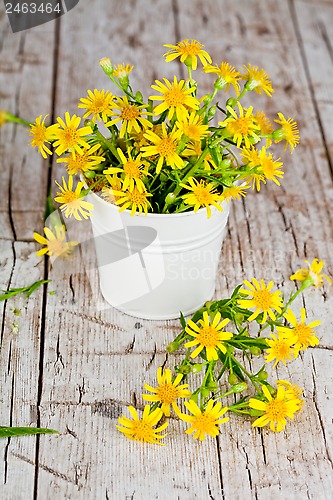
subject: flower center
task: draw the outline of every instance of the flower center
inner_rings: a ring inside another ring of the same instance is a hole
[[[215,419],[208,415],[201,414],[201,415],[196,416],[193,421],[192,424],[198,431],[206,431],[213,426],[215,426]]]
[[[205,186],[199,185],[193,189],[193,192],[199,203],[203,205],[210,204],[212,200],[212,194]]]
[[[272,305],[272,296],[270,292],[268,290],[264,289],[265,290],[261,290],[254,292],[253,297],[254,302],[255,300],[255,305],[264,311],[267,311]]]
[[[123,166],[125,174],[129,177],[133,179],[136,179],[141,177],[141,173],[139,168],[137,162],[133,161],[128,161]]]
[[[179,50],[180,52],[189,56],[196,55],[201,51],[201,44],[199,44],[196,42],[187,42],[187,44],[182,46],[179,46]]]
[[[188,137],[193,140],[197,140],[201,138],[199,126],[198,128],[196,125],[190,124],[184,126],[184,134]]]
[[[67,127],[63,132],[63,142],[65,143],[66,149],[69,149],[71,146],[76,145],[77,142],[79,138],[79,136],[76,129],[73,127]]]
[[[40,126],[35,128],[33,135],[34,142],[37,144],[42,144],[46,139],[46,127],[44,126]]]
[[[147,440],[150,438],[152,429],[151,428],[148,424],[144,422],[139,420],[139,421],[134,422],[132,429],[133,431],[133,438],[139,440]]]
[[[268,418],[273,421],[278,421],[286,416],[286,412],[287,410],[286,406],[285,401],[278,400],[272,399],[271,401],[267,403],[266,412]]]
[[[251,123],[249,119],[246,117],[241,117],[236,119],[228,124],[227,129],[232,133],[239,133],[243,135],[248,135],[250,130]]]
[[[175,153],[176,151],[176,145],[173,140],[168,137],[162,139],[158,145],[157,150],[158,148],[158,152],[162,157],[166,157]]]
[[[297,334],[297,340],[302,344],[307,344],[309,341],[312,332],[310,327],[302,323],[300,323],[295,326],[293,330],[295,334],[296,336]]]
[[[273,349],[274,353],[277,358],[283,360],[281,359],[289,358],[290,354],[290,347],[287,343],[282,340],[280,340],[274,345]]]
[[[95,98],[90,107],[91,111],[96,114],[108,109],[108,105],[104,98],[99,97],[101,98]]]
[[[62,194],[64,201],[63,203],[67,204],[74,203],[74,202],[78,201],[78,198],[74,191],[67,191],[66,192]]]
[[[169,382],[158,387],[157,394],[159,398],[160,401],[164,403],[170,403],[172,402],[178,397],[179,393],[178,389],[171,384]]]
[[[132,105],[130,105],[128,106],[123,108],[121,112],[121,117],[123,120],[127,120],[129,121],[137,119],[139,116],[139,111],[136,106]]]
[[[137,189],[135,189],[127,194],[130,201],[134,204],[139,205],[144,205],[146,202],[146,196],[144,193],[140,193]]]
[[[47,245],[51,254],[54,254],[55,256],[59,256],[64,253],[68,251],[66,242],[64,242],[60,240],[51,240],[53,241],[48,241],[48,243]]]
[[[219,336],[218,331],[214,328],[210,326],[206,327],[204,327],[200,332],[197,337],[198,342],[206,347],[216,347],[219,342]]]
[[[180,89],[176,88],[173,88],[165,92],[165,100],[168,105],[176,107],[181,106],[185,103],[186,97],[186,95]]]

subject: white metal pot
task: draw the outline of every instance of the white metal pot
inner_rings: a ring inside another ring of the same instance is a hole
[[[88,198],[94,206],[93,214],[91,218],[99,272],[101,293],[108,303],[127,314],[140,318],[158,320],[178,318],[181,310],[184,315],[192,313],[203,305],[214,294],[216,274],[229,211],[229,204],[224,202],[222,213],[212,206],[212,216],[208,219],[206,209],[178,214],[136,214],[131,217],[129,209],[119,213],[119,207],[107,202],[94,193],[89,193]]]

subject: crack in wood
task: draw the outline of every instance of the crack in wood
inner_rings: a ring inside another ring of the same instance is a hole
[[[150,368],[157,353],[157,346],[155,342],[154,352],[153,352],[151,357],[146,367],[146,371],[148,371]]]
[[[216,436],[215,440],[217,453],[218,463],[219,470],[218,471],[219,483],[220,481],[221,496],[222,500],[224,500],[225,499],[223,481],[222,462],[222,460],[220,450],[220,445],[219,436]]]
[[[12,427],[13,425],[13,409],[14,403],[15,381],[15,377],[13,372],[12,377],[11,391],[10,402],[10,409],[9,426]],[[11,438],[9,437],[5,446],[4,451],[4,478],[3,483],[5,484],[7,483],[8,473],[8,455]]]
[[[313,391],[312,400],[313,398],[314,407],[315,407],[319,422],[321,431],[323,438],[324,445],[327,458],[333,470],[333,462],[328,445],[327,441],[325,428],[320,411],[317,400],[317,385],[316,387],[317,372],[315,362],[313,356],[311,356],[312,366]]]
[[[301,34],[298,17],[295,9],[294,0],[288,0],[289,9],[294,28],[299,50],[309,90],[315,114],[319,127],[326,159],[327,161],[331,176],[331,180],[333,180],[333,166],[330,155],[329,151],[329,147],[327,141],[325,132],[321,116],[315,94],[314,88],[304,47],[304,42]]]
[[[125,354],[128,354],[132,352],[134,347],[135,341],[135,335],[134,335],[132,340],[129,344],[125,349]]]
[[[75,303],[75,291],[73,285],[73,275],[71,274],[69,278],[69,287],[71,291],[72,295],[72,299],[71,301],[74,305]]]

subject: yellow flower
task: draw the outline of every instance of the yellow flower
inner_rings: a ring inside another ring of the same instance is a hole
[[[0,109],[0,127],[4,125],[3,124],[11,120],[9,119],[13,116],[10,113],[5,110]],[[48,116],[47,114],[46,116]],[[45,121],[45,118],[44,119]]]
[[[271,361],[276,360],[273,366],[273,369],[281,360],[285,366],[286,365],[286,361],[291,359],[292,350],[292,346],[294,343],[294,337],[282,337],[271,334],[272,339],[266,339],[266,343],[270,347],[266,350],[268,354],[264,357],[267,364]]]
[[[92,133],[92,130],[90,126],[86,126],[79,129],[78,128],[82,119],[74,114],[71,118],[69,113],[65,112],[65,123],[60,117],[56,118],[58,122],[57,127],[54,132],[54,140],[55,138],[54,147],[56,147],[56,154],[60,155],[70,150],[74,157],[76,153],[83,154],[82,148],[90,148],[89,144],[82,138],[85,136]]]
[[[159,156],[156,169],[156,174],[160,173],[164,162],[173,169],[176,168],[180,169],[184,167],[184,162],[177,152],[178,144],[182,134],[181,130],[177,129],[174,127],[168,135],[165,123],[162,123],[162,137],[159,136],[154,132],[150,130],[145,133],[144,137],[154,144],[153,145],[145,146],[141,148],[143,158],[157,155]]]
[[[113,189],[112,191],[115,196],[115,201],[117,205],[122,205],[119,210],[120,212],[126,209],[130,209],[132,217],[136,212],[143,213],[141,212],[148,213],[148,208],[151,207],[150,202],[146,197],[153,196],[145,191],[140,192],[137,187],[134,187],[133,190],[124,192],[119,190]]]
[[[271,83],[269,75],[266,73],[264,69],[259,69],[258,66],[253,66],[249,64],[244,67],[246,73],[241,75],[241,79],[246,80],[245,88],[250,91],[255,90],[259,95],[264,91],[270,98],[274,91]]]
[[[193,437],[196,439],[204,440],[206,436],[216,437],[219,433],[219,425],[228,421],[230,417],[220,418],[228,411],[227,407],[222,408],[222,402],[217,402],[214,406],[214,402],[211,398],[207,404],[206,408],[202,411],[193,400],[184,403],[186,407],[193,415],[193,416],[181,413],[178,414],[181,419],[191,424],[191,426],[185,431],[188,435],[194,433]]]
[[[195,71],[197,67],[197,58],[199,58],[204,67],[207,63],[211,63],[211,58],[209,54],[203,49],[204,45],[203,45],[194,39],[184,39],[175,45],[169,44],[164,44],[164,46],[170,49],[164,56],[166,57],[166,62],[170,62],[180,56],[180,61],[190,67]]]
[[[286,142],[284,149],[286,150],[289,144],[291,154],[292,153],[297,144],[300,142],[300,137],[296,121],[291,118],[286,119],[282,113],[278,113],[279,119],[273,120],[277,123],[282,127],[274,131],[272,135],[275,143],[279,143],[280,141],[285,140]]]
[[[39,152],[43,157],[43,158],[47,158],[47,154],[51,155],[52,153],[45,143],[50,144],[50,139],[54,139],[54,133],[58,126],[56,125],[52,125],[48,127],[45,124],[45,120],[48,115],[46,115],[43,119],[41,114],[38,118],[37,116],[35,123],[30,126],[30,131],[29,133],[32,138],[30,143],[32,147],[37,147]]]
[[[283,178],[284,173],[281,169],[283,163],[278,160],[274,160],[272,153],[266,153],[266,147],[263,147],[259,153],[258,157],[259,157],[258,173],[263,173],[265,179],[271,180],[280,187],[280,183],[277,178]]]
[[[93,170],[101,163],[105,160],[104,156],[97,155],[93,154],[100,148],[100,144],[96,144],[88,149],[89,150],[84,151],[82,155],[77,155],[74,157],[70,155],[66,157],[57,159],[57,163],[67,163],[67,172],[72,175],[79,174],[77,173]]]
[[[255,123],[254,117],[252,113],[253,107],[251,106],[247,109],[245,115],[244,112],[245,111],[239,102],[237,102],[238,107],[239,111],[239,118],[234,109],[227,105],[227,109],[231,116],[227,117],[223,122],[219,122],[220,127],[225,127],[227,131],[232,139],[237,145],[239,148],[241,144],[244,141],[246,147],[249,148],[251,147],[251,143],[250,138],[256,141],[260,141],[260,137],[256,134],[260,127]]]
[[[202,119],[194,110],[191,114],[187,113],[183,116],[182,120],[176,122],[177,127],[181,130],[183,134],[193,141],[201,141],[209,132],[208,125],[202,125]]]
[[[87,93],[88,93],[87,97],[80,99],[81,103],[78,104],[78,108],[83,108],[87,110],[83,117],[86,118],[92,115],[92,120],[94,123],[97,119],[99,121],[103,120],[105,122],[107,121],[110,114],[113,100],[113,94],[109,91],[105,91],[103,88],[101,92],[95,88],[94,91],[88,90]]]
[[[46,238],[34,231],[34,239],[39,243],[46,246],[36,252],[37,257],[46,254],[49,256],[60,257],[68,257],[72,253],[73,249],[79,243],[75,241],[66,242],[66,230],[64,225],[59,226],[55,226],[53,233],[47,226],[43,230]]]
[[[244,184],[246,185],[237,186],[225,187],[223,191],[222,196],[223,200],[227,201],[228,202],[232,199],[241,199],[241,196],[244,197],[246,196],[246,190],[250,188],[250,184]]]
[[[103,186],[101,194],[101,197],[106,201],[112,204],[116,204],[116,199],[118,195],[115,194],[115,191],[119,191],[122,195],[123,193],[121,190],[121,183],[122,185],[121,179],[114,175],[111,176],[107,174],[106,176],[105,176],[107,180],[109,185],[105,186]]]
[[[162,94],[162,96],[150,96],[149,99],[151,100],[164,101],[155,107],[154,110],[155,115],[161,114],[165,111],[168,111],[167,119],[171,120],[175,112],[178,120],[182,120],[182,117],[186,116],[187,108],[198,109],[200,104],[198,100],[191,95],[195,90],[195,87],[191,87],[187,88],[185,81],[180,79],[179,83],[175,75],[172,83],[164,77],[165,84],[155,79],[156,85],[151,85],[152,88]]]
[[[239,292],[244,295],[253,296],[249,299],[239,299],[238,304],[240,307],[246,309],[251,308],[255,308],[255,310],[248,320],[249,321],[256,319],[259,314],[263,311],[263,316],[261,324],[265,323],[267,320],[267,314],[272,320],[276,319],[273,309],[280,313],[282,312],[283,302],[281,298],[281,291],[270,292],[275,282],[272,281],[266,286],[263,279],[260,280],[260,284],[254,277],[252,280],[253,284],[247,280],[244,280],[244,284],[250,288],[250,290],[242,289]]]
[[[134,67],[133,65],[131,66],[128,64],[120,64],[116,66],[114,66],[113,71],[113,75],[120,80],[121,80],[129,76]]]
[[[154,428],[155,425],[161,420],[163,413],[161,409],[157,408],[150,412],[150,406],[146,405],[143,412],[142,419],[139,419],[138,413],[133,406],[129,406],[128,409],[133,419],[132,420],[124,416],[118,418],[119,425],[116,426],[118,430],[131,440],[156,444],[165,445],[159,441],[167,436],[166,434],[162,435],[159,434],[168,427],[168,421],[158,427]]]
[[[134,159],[133,159],[129,150],[127,151],[128,157],[127,159],[124,154],[120,148],[118,148],[117,151],[120,157],[122,164],[122,168],[118,167],[110,167],[102,172],[105,174],[114,174],[121,173],[123,178],[123,182],[122,189],[124,190],[129,189],[131,192],[134,188],[135,185],[140,192],[145,191],[145,186],[142,180],[144,173],[144,166],[141,160],[141,155]]]
[[[145,118],[141,115],[147,115],[152,114],[142,110],[147,107],[144,105],[138,105],[129,102],[127,96],[123,97],[116,97],[116,103],[113,103],[112,108],[116,109],[116,111],[111,111],[110,115],[116,117],[104,124],[108,127],[122,121],[119,137],[124,137],[126,132],[130,134],[133,128],[138,134],[141,130],[141,125],[143,129],[145,129],[153,125]]]
[[[267,135],[271,135],[274,130],[272,123],[270,121],[264,112],[260,111],[256,111],[254,114],[254,118],[256,123],[259,127],[260,131],[260,135],[266,136]]]
[[[199,181],[193,177],[189,177],[188,180],[189,185],[180,184],[183,188],[193,191],[182,196],[185,204],[192,206],[194,206],[194,213],[201,207],[206,207],[208,219],[211,215],[211,206],[215,206],[219,211],[222,211],[221,203],[222,199],[221,195],[215,191],[215,187],[213,183],[208,183],[202,179]]]
[[[302,321],[298,322],[295,315],[289,307],[284,314],[284,316],[287,320],[293,327],[293,328],[286,327],[282,326],[277,326],[278,331],[288,335],[292,335],[294,342],[294,357],[296,358],[298,355],[300,350],[306,350],[310,346],[312,347],[319,344],[319,340],[314,333],[314,328],[320,325],[321,321],[318,320],[305,325],[306,316],[306,312],[305,308],[301,308],[301,320]]]
[[[166,369],[162,375],[162,369],[160,366],[157,371],[157,375],[158,387],[154,388],[147,384],[144,384],[145,389],[154,393],[153,395],[147,394],[143,394],[142,397],[144,400],[156,403],[162,403],[161,410],[165,416],[170,416],[170,404],[176,412],[180,410],[176,402],[178,398],[185,398],[191,396],[191,391],[188,390],[188,384],[179,385],[183,377],[183,374],[178,374],[172,382],[172,373],[170,369]]]
[[[281,432],[285,427],[287,422],[286,417],[292,419],[297,411],[299,411],[301,401],[297,398],[292,399],[289,392],[287,394],[285,388],[281,385],[278,387],[276,396],[273,398],[268,389],[264,384],[262,387],[264,397],[266,398],[266,401],[261,401],[255,398],[251,398],[249,401],[249,407],[263,412],[263,415],[258,418],[253,422],[252,426],[262,427],[270,423],[270,429],[275,432]]]
[[[300,402],[298,411],[301,411],[304,405],[304,399],[302,398],[303,394],[303,389],[301,389],[298,385],[294,384],[292,384],[288,381],[284,380],[278,380],[276,381],[277,387],[282,386],[286,389],[285,396],[287,400],[292,400],[299,399]]]
[[[324,265],[324,261],[319,261],[316,257],[311,263],[307,260],[303,261],[308,264],[308,269],[304,268],[300,269],[289,278],[292,280],[302,281],[302,282],[306,281],[312,285],[318,287],[322,285],[325,278],[329,284],[332,285],[332,279],[328,276],[321,273],[321,271]]]
[[[69,174],[68,182],[68,186],[63,176],[62,179],[63,187],[56,181],[57,186],[60,188],[60,192],[56,193],[55,201],[61,204],[60,208],[64,213],[65,217],[69,217],[74,216],[76,220],[82,220],[81,215],[85,220],[90,216],[94,206],[90,203],[83,200],[81,193],[84,183],[79,181],[74,192],[73,189],[73,176]]]
[[[201,147],[201,141],[196,141],[192,144],[188,144],[185,150],[182,151],[181,155],[185,157],[191,156],[195,156],[199,158],[203,152],[203,151]],[[210,153],[209,153],[204,157],[203,164],[204,170],[209,170],[216,169],[217,167]]]
[[[189,348],[195,346],[199,346],[191,353],[191,357],[194,358],[200,354],[203,349],[205,348],[207,360],[209,361],[218,359],[218,350],[225,354],[226,352],[226,348],[223,341],[231,339],[233,335],[231,332],[221,331],[229,322],[230,320],[226,318],[220,322],[221,316],[219,312],[216,313],[212,322],[211,322],[207,311],[203,311],[203,319],[201,319],[196,323],[189,319],[184,330],[195,339],[194,340],[186,343],[185,347]]]
[[[232,66],[226,62],[221,62],[220,66],[207,64],[204,68],[204,72],[209,73],[214,73],[218,75],[217,85],[226,92],[227,92],[232,84],[237,94],[239,90],[239,85],[238,81],[240,78],[240,73]]]

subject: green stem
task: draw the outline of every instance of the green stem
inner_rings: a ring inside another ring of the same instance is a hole
[[[107,147],[118,160],[121,164],[121,160],[116,149],[114,145],[109,142],[97,128],[94,132],[99,141]]]
[[[232,360],[238,367],[249,379],[257,391],[261,392],[261,388],[257,381],[255,379],[256,377],[254,376],[246,370],[244,366],[236,360],[236,358],[231,354],[230,356]]]

